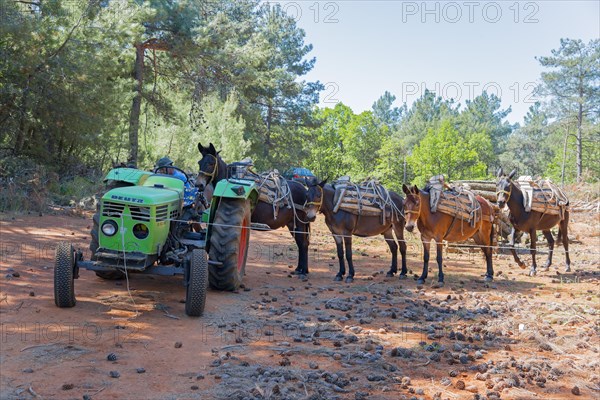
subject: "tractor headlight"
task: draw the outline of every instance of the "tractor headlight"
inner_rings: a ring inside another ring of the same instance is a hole
[[[118,229],[117,223],[111,220],[106,220],[102,225],[101,229],[103,233],[107,236],[111,236],[115,235]]]

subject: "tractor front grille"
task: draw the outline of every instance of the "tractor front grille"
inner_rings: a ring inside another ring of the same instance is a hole
[[[156,209],[156,220],[159,221],[163,221],[167,219],[168,215],[168,205],[161,205],[163,206],[158,206]]]
[[[120,218],[122,214],[124,209],[124,205],[107,201],[103,203],[102,211],[102,215],[106,217],[109,217]]]
[[[131,218],[134,220],[145,221],[147,222],[150,221],[150,208],[148,207],[139,207],[129,206],[131,214]]]

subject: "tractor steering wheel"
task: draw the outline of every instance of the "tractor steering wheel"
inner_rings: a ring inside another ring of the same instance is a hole
[[[186,177],[186,181],[189,182],[190,182],[190,178],[187,173],[183,170],[175,166],[163,166],[154,169],[154,173],[161,173],[167,175],[171,175],[164,173],[167,171],[161,172],[158,171],[165,170],[168,168],[171,168],[180,172]]]

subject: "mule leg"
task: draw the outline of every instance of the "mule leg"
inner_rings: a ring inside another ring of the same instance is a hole
[[[383,235],[388,245],[392,255],[391,267],[390,268],[386,275],[388,277],[393,277],[397,272],[397,256],[398,246],[396,242],[391,228],[382,234]]]
[[[346,260],[348,264],[348,275],[346,279],[346,282],[353,282],[354,278],[355,271],[354,270],[352,256],[352,237],[350,236],[345,236],[344,239],[345,250]]]
[[[442,287],[444,283],[443,262],[443,243],[439,242],[438,244],[436,241],[436,248],[437,252],[436,259],[438,266],[438,284]]]
[[[344,252],[343,245],[343,239],[341,236],[335,235],[334,234],[334,238],[336,243],[337,254],[339,262],[339,269],[338,273],[333,280],[338,281],[342,281],[342,279],[345,274]]]
[[[294,274],[301,275],[308,274],[308,258],[309,236],[308,232],[310,227],[306,224],[298,224],[295,232],[294,229],[293,224],[288,226],[288,230],[289,229],[297,245],[298,251],[298,262]]]
[[[407,268],[406,261],[407,245],[404,239],[404,224],[397,223],[399,224],[394,224],[394,232],[399,245],[401,257],[401,271],[398,279],[407,279]]]
[[[555,241],[550,230],[544,230],[542,232],[548,243],[549,251],[548,258],[542,269],[547,271],[552,264],[552,259]]]
[[[297,235],[298,234],[293,231],[295,230],[292,222],[287,225],[289,231],[291,235],[294,239],[298,247],[298,257],[299,255],[297,266],[295,270],[294,271],[294,275],[301,275],[302,273],[302,268],[300,264],[300,256],[301,258],[300,251],[300,247],[298,243]]]
[[[536,248],[537,238],[536,231],[537,230],[533,229],[529,231],[530,241],[530,252],[532,259],[532,266],[530,270],[530,276],[535,276],[537,272],[536,253]]]
[[[416,283],[420,284],[424,284],[426,279],[428,275],[428,264],[429,260],[430,244],[430,240],[426,240],[422,238],[423,250],[423,268],[421,276]]]
[[[517,232],[518,232],[514,226],[513,227],[509,236],[509,240],[508,244],[510,248],[511,254],[512,254],[514,259],[517,264],[521,269],[525,269],[527,267],[526,266],[519,258],[515,248],[515,237]]]
[[[570,263],[571,265],[569,253],[568,230],[569,214],[567,210],[565,213],[565,218],[560,222],[559,227],[559,233],[561,236],[564,249],[565,253],[566,263],[566,267],[565,272],[571,272]]]
[[[516,232],[517,232],[514,226],[513,226],[510,233],[508,237],[508,244],[510,247],[514,247],[515,245],[515,240]]]
[[[489,282],[493,280],[494,274],[492,261],[493,253],[493,226],[491,225],[489,230],[487,233],[482,230],[478,231],[473,237],[476,244],[480,245],[485,257],[486,261],[486,274],[484,280],[485,282]]]

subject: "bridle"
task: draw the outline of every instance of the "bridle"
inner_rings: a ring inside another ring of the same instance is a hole
[[[317,213],[320,212],[321,207],[323,202],[323,198],[324,194],[323,189],[320,185],[315,185],[319,188],[320,192],[320,197],[318,203],[317,201],[313,201],[305,203],[304,208],[308,207],[312,205],[316,205],[317,207]]]
[[[499,194],[503,194],[507,196],[506,197],[505,202],[508,202],[512,192],[512,188],[513,188],[512,182],[509,181],[509,189],[508,191],[504,189],[500,190],[499,189],[496,193],[496,196],[499,197]]]
[[[411,196],[415,196],[418,200],[418,206],[419,204],[418,210],[406,210],[408,209],[404,208],[404,214],[416,214],[417,216],[416,218],[417,220],[421,212],[421,204],[422,202],[419,195],[417,194],[411,194]]]
[[[204,175],[207,179],[207,184],[212,182],[217,174],[218,172],[218,158],[215,156],[211,154],[207,154],[204,156],[208,156],[213,157],[214,161],[214,167],[212,172],[207,172],[200,169],[199,171],[199,175]],[[200,165],[200,160],[199,163]]]

